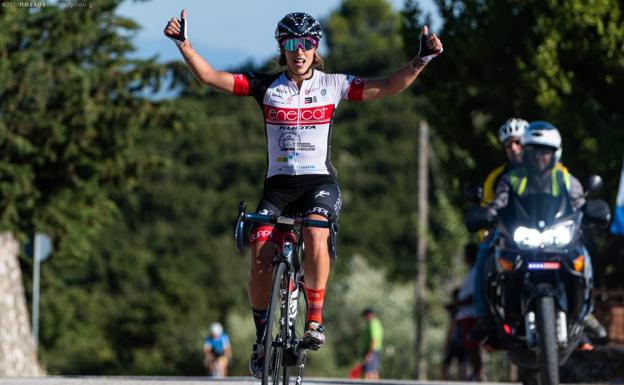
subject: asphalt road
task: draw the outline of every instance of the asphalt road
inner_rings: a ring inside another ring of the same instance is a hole
[[[73,376],[45,376],[47,377],[26,378],[22,377],[6,378],[8,377],[0,378],[0,385],[118,385],[258,385],[260,381],[251,379],[247,377],[232,377],[220,380],[214,380],[207,377],[105,377]],[[430,384],[434,385],[469,384],[465,383],[454,382],[389,380],[370,381],[339,379],[318,379],[312,378],[308,379],[304,378],[304,385],[357,385],[361,384],[370,385],[426,385]],[[477,383],[481,385],[496,384],[494,383]]]

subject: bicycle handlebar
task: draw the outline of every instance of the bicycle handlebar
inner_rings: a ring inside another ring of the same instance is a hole
[[[326,228],[330,229],[329,246],[330,259],[335,260],[336,256],[336,241],[337,223],[331,216],[328,221],[323,221],[297,217],[289,217],[274,215],[269,215],[245,212],[246,202],[240,202],[239,209],[238,218],[235,230],[236,249],[240,254],[244,247],[244,228],[245,222],[264,223],[297,227],[307,227]]]
[[[327,221],[322,221],[305,218],[294,217],[290,217],[271,215],[267,215],[252,213],[243,213],[242,221],[258,223],[262,223],[281,224],[290,226],[303,227],[331,228],[331,222]]]

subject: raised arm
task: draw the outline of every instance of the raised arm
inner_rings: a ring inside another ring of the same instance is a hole
[[[186,10],[181,10],[180,20],[173,17],[168,21],[163,33],[169,38],[174,41],[192,73],[201,82],[207,85],[228,93],[233,93],[234,83],[234,78],[232,74],[228,72],[215,70],[193,49],[187,36],[188,21],[186,19]]]
[[[443,50],[442,44],[435,33],[428,35],[428,26],[423,26],[419,44],[420,44],[419,53],[407,64],[387,77],[380,79],[366,79],[364,90],[362,96],[362,100],[371,100],[378,99],[401,92],[412,84],[425,67],[429,61],[440,54]]]

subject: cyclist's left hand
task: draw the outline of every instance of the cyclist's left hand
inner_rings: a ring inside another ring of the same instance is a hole
[[[443,47],[441,42],[435,33],[429,34],[428,26],[424,25],[422,31],[420,38],[420,44],[418,56],[422,62],[427,63],[437,56],[443,52]]]

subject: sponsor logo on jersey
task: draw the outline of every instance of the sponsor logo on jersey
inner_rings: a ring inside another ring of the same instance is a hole
[[[286,132],[279,137],[278,143],[281,149],[285,151],[291,150],[295,150],[297,146],[297,143],[301,142],[300,141],[300,136],[293,132]]]
[[[305,97],[304,100],[304,104],[318,103],[317,102],[317,97],[315,96],[311,96],[313,97]]]
[[[296,165],[288,164],[278,168],[279,171],[289,171],[291,172],[296,170],[297,171],[311,171],[316,170],[316,166],[312,165]]]
[[[294,160],[299,154],[298,152],[292,152],[285,156],[278,156],[276,159],[277,162],[283,163],[287,163],[290,161]]]
[[[280,126],[279,129],[282,130],[312,130],[318,128],[314,125],[310,125],[308,126]]]
[[[292,96],[288,95],[284,91],[280,89],[276,89],[271,92],[269,96],[269,100],[276,103],[285,104],[291,104],[293,100]]]
[[[284,108],[268,105],[264,105],[264,116],[267,123],[287,125],[291,125],[294,123],[302,125],[326,124],[330,123],[334,107],[333,103],[328,105],[305,108]]]

